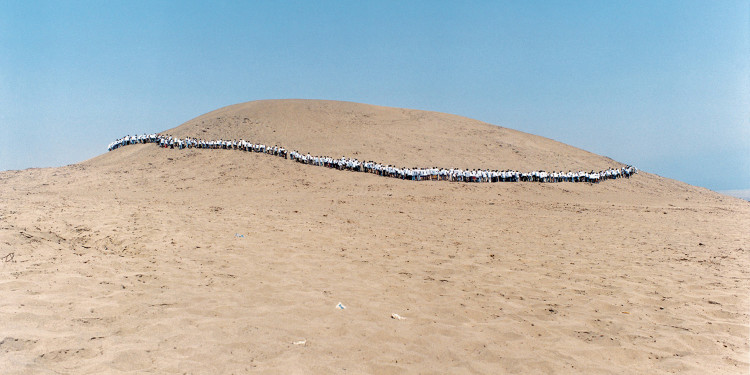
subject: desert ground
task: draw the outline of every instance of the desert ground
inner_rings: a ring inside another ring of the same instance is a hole
[[[148,144],[127,146],[66,167],[0,172],[0,363],[0,374],[177,373],[181,374],[282,373],[422,374],[581,373],[610,374],[635,373],[748,374],[750,365],[750,203],[648,173],[601,183],[507,183],[485,184],[405,181],[299,164],[270,155],[224,150],[169,150]],[[412,166],[536,169],[599,169],[623,164],[555,141],[453,115],[339,102],[294,100],[251,102],[219,109],[163,133],[206,138],[245,139],[321,155],[348,156]]]

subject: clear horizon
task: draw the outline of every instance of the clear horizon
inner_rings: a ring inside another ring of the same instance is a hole
[[[0,170],[63,166],[105,153],[108,142],[125,135],[162,131],[220,107],[253,100],[284,98],[330,99],[451,113],[550,138],[635,166],[647,172],[723,192],[749,193],[750,185],[750,2],[523,2],[412,2],[342,3],[338,2],[237,4],[230,2],[6,2],[0,3],[0,122]]]

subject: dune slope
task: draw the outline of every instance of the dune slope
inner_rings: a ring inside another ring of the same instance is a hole
[[[70,167],[0,172],[0,258],[0,289],[0,365],[3,373],[324,373],[747,373],[749,347],[750,203],[646,173],[601,184],[475,184],[403,181],[302,165],[267,155],[218,150],[169,150],[135,144]],[[232,106],[201,116],[165,133],[183,136],[250,139],[321,154],[344,155],[399,164],[531,169],[591,169],[619,165],[614,161],[543,138],[450,115],[337,102],[296,100],[253,102]]]

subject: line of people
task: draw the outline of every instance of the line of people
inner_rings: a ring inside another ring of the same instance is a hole
[[[188,148],[211,149],[231,149],[266,153],[278,156],[286,157],[287,152],[284,148],[276,146],[268,147],[262,144],[254,144],[242,140],[238,141],[234,140],[214,140],[206,141],[201,139],[191,138],[186,138],[182,139],[170,136],[153,134],[145,135],[132,136],[128,135],[109,144],[108,151],[111,151],[120,147],[133,144],[154,143],[158,144],[161,148],[181,149]]]
[[[604,180],[623,178],[628,178],[638,172],[638,168],[631,166],[612,168],[601,171],[585,171],[551,172],[541,171],[521,172],[513,170],[502,170],[443,168],[401,168],[372,161],[363,162],[345,157],[337,158],[300,153],[296,151],[287,151],[284,147],[256,144],[243,140],[207,140],[192,138],[180,138],[158,134],[143,134],[123,137],[109,144],[108,151],[132,144],[154,143],[163,148],[178,149],[192,148],[205,149],[223,149],[262,153],[293,160],[299,163],[350,171],[375,174],[381,176],[416,181],[444,181],[481,183],[482,182],[539,182],[543,183],[574,182],[599,183]]]

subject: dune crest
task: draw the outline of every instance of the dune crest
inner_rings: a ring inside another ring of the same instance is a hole
[[[345,155],[363,160],[376,160],[383,163],[401,166],[434,166],[489,169],[504,168],[519,170],[601,169],[624,166],[609,159],[545,138],[459,116],[435,112],[378,106],[347,102],[316,100],[262,100],[228,106],[205,114],[163,133],[179,137],[193,137],[207,139],[246,139],[272,146],[278,144],[290,149],[335,157]]]

